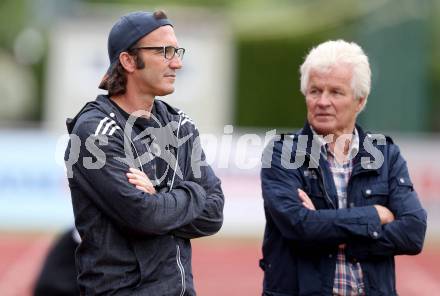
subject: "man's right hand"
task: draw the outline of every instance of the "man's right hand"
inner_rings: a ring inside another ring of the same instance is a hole
[[[387,224],[395,220],[394,214],[387,208],[383,206],[379,205],[374,205],[378,213],[380,219],[381,225]]]

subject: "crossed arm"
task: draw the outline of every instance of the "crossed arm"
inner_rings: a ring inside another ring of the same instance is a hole
[[[215,232],[220,228],[222,220],[223,198],[219,183],[213,183],[200,182],[195,179],[179,181],[172,190],[156,192],[148,183],[132,185],[127,179],[135,179],[131,174],[136,174],[129,168],[134,166],[124,150],[124,138],[116,133],[108,139],[93,135],[100,119],[93,118],[75,127],[72,133],[78,136],[81,142],[87,145],[80,145],[78,159],[82,160],[74,163],[72,167],[73,179],[69,182],[73,190],[87,193],[90,203],[101,210],[104,215],[122,230],[141,235],[158,235],[167,234],[179,229],[186,230],[186,235],[193,236],[211,234]],[[188,229],[187,225],[194,223],[207,212],[207,208],[214,215],[208,217],[212,219],[203,224]],[[65,156],[68,160],[71,154],[75,154],[75,149],[69,144]],[[209,178],[214,179],[213,173]]]
[[[215,178],[217,180],[211,180],[213,183],[210,188],[206,188],[206,197],[204,209],[200,215],[188,224],[177,228],[170,231],[175,235],[183,238],[190,239],[211,235],[217,232],[221,228],[223,220],[222,209],[223,211],[223,195],[220,188],[220,182],[212,173],[211,178]],[[156,190],[146,174],[139,170],[132,168],[130,168],[127,174],[128,182],[134,185],[137,189],[150,194],[155,194]],[[205,184],[201,184],[202,188]]]
[[[387,208],[383,206],[379,205],[374,205],[374,206],[377,211],[381,224],[382,225],[392,222],[395,218],[393,213]],[[310,210],[315,211],[316,209],[312,201],[308,195],[302,190],[298,188],[298,195],[301,201],[302,201],[302,205],[306,208]]]
[[[402,186],[398,184],[389,192],[389,201],[387,208],[379,205],[355,207],[344,209],[324,209],[316,210],[309,197],[303,192],[297,190],[302,187],[302,179],[297,170],[285,169],[281,164],[281,148],[275,146],[270,167],[262,169],[261,173],[262,187],[265,209],[270,218],[284,237],[295,242],[299,246],[305,247],[347,244],[347,250],[359,258],[369,258],[373,256],[387,256],[401,254],[416,254],[422,249],[426,227],[426,213],[421,206],[416,194],[411,186]],[[397,182],[402,178],[409,181],[409,177],[406,165],[397,148],[393,148],[393,158],[389,164],[389,182]]]

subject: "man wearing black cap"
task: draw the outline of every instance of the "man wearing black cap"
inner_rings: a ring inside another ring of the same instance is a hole
[[[113,26],[108,39],[110,66],[100,85],[109,95],[99,95],[96,100],[85,105],[76,117],[66,122],[71,138],[65,155],[76,225],[82,240],[76,252],[76,260],[79,288],[82,295],[195,295],[191,266],[191,248],[190,239],[214,234],[220,229],[223,219],[222,215],[224,199],[219,180],[205,161],[205,157],[200,145],[197,129],[191,119],[182,112],[155,98],[173,93],[177,70],[181,68],[184,49],[179,47],[172,24],[163,11],[153,12],[135,12],[124,16]]]

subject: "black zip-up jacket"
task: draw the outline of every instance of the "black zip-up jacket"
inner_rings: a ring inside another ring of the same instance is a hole
[[[159,100],[155,100],[152,112],[154,120],[139,117],[133,126],[126,128],[127,116],[107,96],[101,95],[95,101],[87,103],[75,118],[67,120],[67,128],[71,137],[65,156],[76,226],[82,240],[76,252],[76,259],[79,287],[82,295],[195,295],[191,265],[191,248],[190,239],[215,234],[222,226],[224,198],[219,180],[211,169],[204,161],[205,157],[201,148],[197,130],[191,120],[182,112]],[[131,166],[145,171],[151,178],[151,172],[155,172],[157,194],[149,194],[137,189],[129,183],[126,174]],[[144,136],[149,137],[151,143],[146,145]]]
[[[389,138],[383,136],[381,142],[373,135],[365,132],[357,125],[360,143],[359,151],[353,160],[353,170],[347,186],[347,200],[348,208],[338,209],[337,191],[328,163],[319,147],[315,151],[312,144],[313,134],[308,123],[302,130],[290,135],[284,135],[269,143],[263,154],[263,167],[261,171],[262,189],[266,219],[266,225],[263,246],[263,258],[259,263],[264,272],[263,296],[321,296],[332,295],[334,280],[338,245],[345,244],[346,259],[353,263],[359,262],[362,268],[366,296],[397,296],[394,255],[415,255],[422,251],[427,224],[427,215],[419,200],[410,178],[406,163],[397,145]],[[373,205],[384,205],[394,213],[395,221],[381,226],[378,214]],[[306,192],[316,208],[316,212],[303,207],[297,192],[298,187]],[[301,139],[308,139],[305,145]],[[383,162],[380,166],[380,158]]]

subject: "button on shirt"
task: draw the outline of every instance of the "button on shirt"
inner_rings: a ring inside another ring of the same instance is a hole
[[[333,290],[333,296],[364,296],[365,294],[362,269],[359,262],[350,262],[346,260],[344,245],[339,245],[336,261],[335,276]],[[347,186],[352,170],[352,160],[359,150],[359,136],[357,130],[355,129],[353,134],[348,152],[349,158],[346,162],[341,163],[336,159],[334,154],[328,149],[324,138],[317,136],[317,139],[325,149],[326,153],[326,158],[330,168],[337,192],[338,202],[338,209],[347,208]]]

